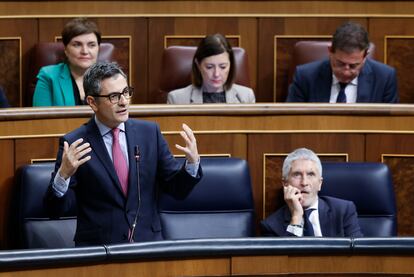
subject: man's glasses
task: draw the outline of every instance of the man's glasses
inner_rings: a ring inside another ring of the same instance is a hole
[[[117,104],[120,100],[122,95],[124,98],[128,100],[129,99],[132,97],[134,90],[134,88],[132,87],[126,87],[121,91],[123,92],[114,92],[110,93],[107,95],[93,95],[93,97],[99,97],[108,98],[109,100],[112,104]]]

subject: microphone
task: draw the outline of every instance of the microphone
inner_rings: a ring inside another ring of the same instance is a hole
[[[134,149],[136,151],[134,152],[136,161],[139,162],[140,156],[139,146],[137,144]]]
[[[140,180],[139,161],[140,163],[140,152],[139,147],[137,144],[134,148],[134,154],[136,162],[137,180],[137,185],[138,201],[138,205],[136,210],[136,214],[133,222],[131,231],[130,233],[129,242],[134,242],[134,235],[137,222],[137,221],[139,217],[141,202]]]

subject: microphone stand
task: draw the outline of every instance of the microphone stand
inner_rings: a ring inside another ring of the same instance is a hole
[[[136,210],[136,214],[132,225],[132,229],[131,230],[129,239],[128,239],[130,243],[134,242],[134,235],[137,222],[137,221],[139,217],[141,202],[140,182],[140,172],[139,168],[140,156],[139,146],[137,144],[135,147],[136,172],[137,170],[137,185],[138,201],[138,205]]]

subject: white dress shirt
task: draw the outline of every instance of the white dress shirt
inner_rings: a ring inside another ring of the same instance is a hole
[[[346,103],[356,103],[357,98],[357,94],[358,76],[355,78],[346,86],[345,91],[346,99]],[[335,75],[333,73],[330,99],[329,103],[336,103],[340,88],[339,82]]]
[[[309,221],[311,222],[314,232],[314,236],[317,237],[322,237],[322,235],[319,218],[318,205],[318,199],[315,203],[309,207],[309,209],[313,209],[309,216]]]

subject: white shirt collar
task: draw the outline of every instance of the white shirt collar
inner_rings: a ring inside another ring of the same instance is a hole
[[[306,209],[306,210],[311,209],[318,210],[318,200],[319,202],[318,197],[315,202],[310,206],[307,208]]]

